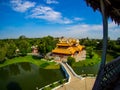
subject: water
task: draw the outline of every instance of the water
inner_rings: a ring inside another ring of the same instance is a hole
[[[1,68],[0,69],[0,90],[36,90],[36,87],[40,88],[51,83],[59,80],[64,78],[64,76],[60,70],[61,69],[43,69],[38,67],[33,64],[27,63],[17,63],[19,64],[14,64]]]

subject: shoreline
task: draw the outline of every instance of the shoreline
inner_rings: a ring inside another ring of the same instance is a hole
[[[7,59],[4,63],[0,64],[0,68],[13,64],[18,63],[26,62],[34,64],[39,67],[41,68],[48,69],[59,69],[60,68],[58,64],[57,66],[56,63],[52,61],[53,62],[49,61],[48,61],[44,59],[35,59],[31,57],[33,56],[30,55],[28,55],[23,57],[19,56],[21,57],[16,57],[12,59]],[[41,65],[46,63],[49,63],[49,65],[45,67],[42,67]]]

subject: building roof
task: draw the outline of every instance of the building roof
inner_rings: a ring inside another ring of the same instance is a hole
[[[115,20],[115,24],[116,22],[119,26],[120,24],[120,0],[103,0],[105,4],[106,12],[105,12],[108,17],[110,17],[114,22]],[[90,6],[95,10],[93,11],[98,10],[101,12],[100,4],[100,0],[85,0],[87,4],[88,5]]]
[[[73,54],[78,51],[78,52],[82,50],[82,49],[85,47],[79,44],[79,40],[71,38],[67,39],[68,38],[60,38],[58,44],[57,42],[57,46],[53,51],[52,49],[52,53],[63,54],[69,55]]]
[[[66,54],[69,55],[73,54],[78,51],[80,51],[85,47],[83,46],[80,45],[76,46],[71,46],[65,49],[64,47],[62,48],[60,48],[58,47],[53,50],[52,49],[52,53],[62,54]]]
[[[71,52],[67,49],[63,49],[57,48],[53,50],[52,49],[52,53],[63,54],[71,55],[73,53]]]
[[[71,46],[67,43],[58,43],[57,46]]]

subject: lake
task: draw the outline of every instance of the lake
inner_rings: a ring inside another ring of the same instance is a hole
[[[40,88],[44,86],[54,82],[65,78],[60,69],[46,69],[40,68],[35,65],[30,63],[27,63],[23,62],[25,63],[20,63],[14,64],[0,68],[0,90],[36,90],[36,87]]]

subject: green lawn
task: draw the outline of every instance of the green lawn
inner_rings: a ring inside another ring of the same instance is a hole
[[[84,74],[95,74],[93,75],[97,74],[99,66],[99,63],[101,59],[100,58],[95,52],[94,55],[92,59],[91,59],[87,56],[86,60],[81,61],[77,62],[75,62],[72,66],[73,70],[79,75]]]
[[[57,65],[56,64],[55,62],[51,62],[47,61],[44,59],[37,59],[33,58],[30,54],[29,56],[20,57],[16,57],[12,59],[8,59],[2,64],[0,64],[0,67],[3,67],[11,64],[23,62],[27,62],[32,63],[42,68],[49,69],[57,69],[61,66]]]
[[[115,57],[108,51],[107,50],[107,54],[106,58],[107,62],[109,62],[115,59]],[[102,51],[103,50],[98,50],[94,51],[100,56],[98,57],[101,57]]]
[[[95,52],[94,55],[92,59],[88,58],[85,58],[87,59],[82,61],[76,62],[72,65],[74,66],[72,67],[77,67],[88,66],[92,66],[99,63],[100,62],[100,58]]]
[[[88,58],[85,58],[87,59],[82,61],[76,62],[74,63],[72,67],[77,74],[79,74],[79,75],[84,73],[85,74],[97,74],[99,67],[101,59],[101,55],[102,51],[100,50],[96,50],[98,51],[94,51],[94,55],[92,59],[88,59],[90,58],[87,56]],[[112,53],[108,51],[107,54],[106,59],[107,57],[107,62],[109,62],[113,60],[114,60],[115,56],[114,58],[114,55],[111,55],[115,53],[113,51]]]

